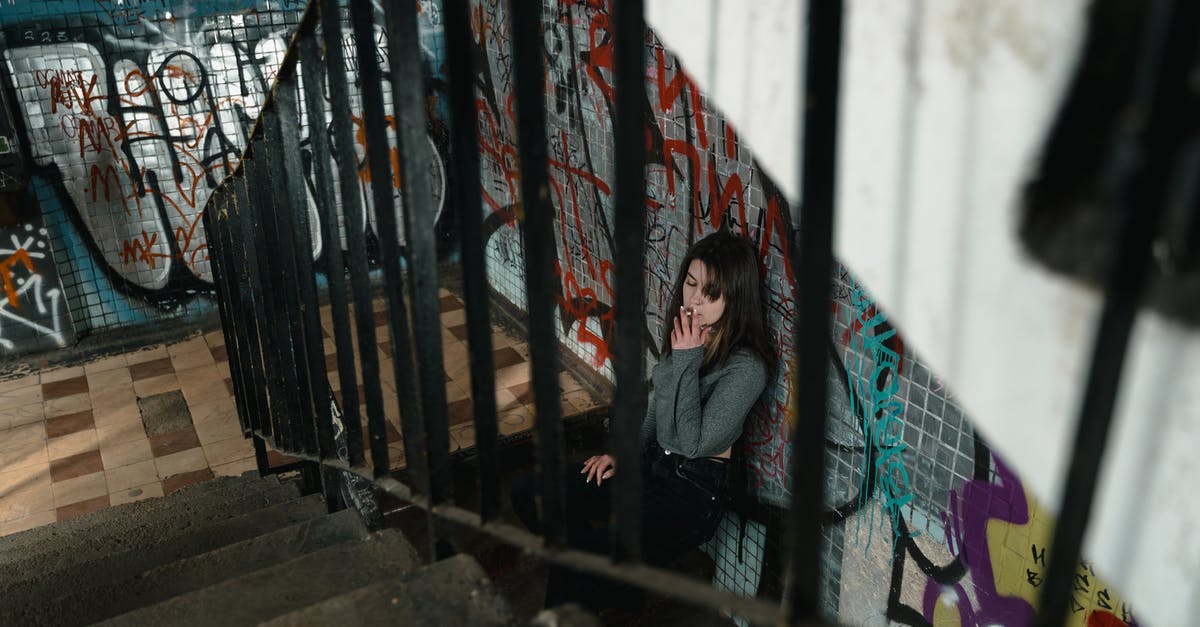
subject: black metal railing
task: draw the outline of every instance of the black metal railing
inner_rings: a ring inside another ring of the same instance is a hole
[[[807,33],[802,212],[793,267],[799,281],[798,370],[791,396],[802,419],[792,435],[795,492],[783,554],[787,572],[782,602],[736,596],[682,575],[641,564],[638,428],[645,408],[643,298],[645,147],[644,31],[640,0],[616,0],[612,37],[615,43],[616,299],[614,442],[618,473],[612,556],[600,556],[565,546],[564,449],[553,312],[553,211],[548,191],[541,2],[511,2],[511,35],[521,176],[521,206],[537,447],[543,490],[544,538],[499,520],[501,492],[487,276],[481,224],[479,156],[469,1],[445,0],[443,14],[451,100],[453,201],[460,211],[462,268],[480,493],[478,512],[456,504],[452,490],[435,256],[429,182],[424,109],[415,2],[388,2],[380,16],[371,0],[350,0],[347,14],[336,0],[312,0],[307,8],[236,174],[219,186],[204,213],[239,416],[264,461],[262,442],[302,460],[368,478],[380,489],[426,510],[434,557],[450,553],[449,528],[463,525],[529,551],[553,563],[634,584],[652,592],[740,615],[753,623],[798,623],[818,619],[826,413],[830,287],[843,6],[841,1],[811,2],[804,29]],[[1117,258],[1126,270],[1113,275],[1077,447],[1068,481],[1067,515],[1060,520],[1043,604],[1045,624],[1056,624],[1070,592],[1069,575],[1078,557],[1131,322],[1155,221],[1132,210],[1135,200],[1162,204],[1146,176],[1178,147],[1159,124],[1124,139],[1162,149],[1124,175],[1138,183],[1123,197],[1133,224]],[[410,484],[391,477],[367,244],[361,236],[368,208],[376,218],[391,357]],[[361,196],[343,39],[349,33],[355,42],[371,193]],[[327,371],[319,312],[321,301],[312,254],[314,233],[326,244],[316,269],[325,275],[337,354],[335,370]],[[1152,76],[1138,95],[1151,112],[1162,106]],[[363,448],[357,371],[361,374],[367,442]],[[329,377],[343,381],[339,421]],[[304,160],[299,141],[307,123],[310,159]],[[1154,49],[1146,62],[1158,68],[1162,50]],[[392,110],[387,112],[383,86],[390,86]],[[403,199],[401,211],[392,182],[398,180]],[[391,142],[401,156],[392,172]],[[1168,13],[1189,3],[1162,3]],[[377,48],[376,27],[389,45]],[[1167,34],[1154,32],[1151,43],[1161,44]],[[398,219],[408,237],[401,247]]]
[[[539,465],[544,481],[545,540],[498,519],[500,498],[489,301],[480,221],[460,219],[465,304],[480,488],[479,512],[455,505],[451,489],[435,253],[420,225],[432,223],[424,132],[426,121],[421,91],[407,86],[421,84],[415,2],[388,3],[381,20],[369,0],[351,0],[346,14],[337,0],[314,0],[307,8],[238,169],[213,195],[204,214],[239,413],[245,431],[254,437],[265,470],[264,443],[298,459],[370,478],[379,489],[425,508],[429,515],[433,556],[449,554],[449,525],[466,525],[536,553],[553,562],[638,585],[650,591],[738,614],[758,624],[815,617],[815,596],[789,610],[774,602],[738,597],[682,575],[641,565],[639,472],[620,472],[617,485],[614,559],[566,548],[562,473],[564,450],[553,312],[553,221],[547,185],[540,2],[512,4],[514,78],[517,94],[530,344]],[[616,5],[617,164],[618,308],[614,429],[618,465],[635,470],[640,461],[636,434],[645,408],[642,263],[645,241],[641,199],[644,195],[644,23],[641,1]],[[468,2],[447,2],[444,9],[451,100],[453,199],[464,216],[480,215],[479,164]],[[366,244],[362,238],[365,203],[375,215],[392,356],[410,486],[390,476],[379,360]],[[348,115],[351,103],[343,39],[347,20],[355,44],[370,183],[369,198],[361,198],[356,158],[355,140]],[[313,251],[313,233],[325,243],[317,269],[325,275],[337,354],[336,372],[326,372]],[[390,82],[399,172],[393,172],[383,85]],[[329,375],[354,383],[360,370],[364,400],[353,383],[341,385],[343,417],[336,419]],[[820,115],[831,115],[837,94],[836,68],[822,86]],[[828,262],[824,271],[805,271],[806,289],[828,292]],[[827,166],[806,173],[810,181],[825,179],[832,190],[833,159],[820,159]],[[830,260],[829,237],[818,237],[807,254]],[[820,492],[793,510],[814,521]],[[817,552],[801,552],[809,562],[800,570],[815,573],[819,568]],[[310,221],[306,184],[310,177],[318,229]],[[820,460],[803,461],[802,475],[820,476]],[[306,163],[298,141],[307,123],[310,159]],[[368,452],[362,446],[360,402],[365,405]],[[403,211],[399,210],[392,186],[394,177],[403,191]],[[403,251],[397,238],[399,218],[409,236]],[[375,31],[380,25],[388,45],[378,52]],[[840,5],[830,5],[829,24],[838,25]],[[831,224],[831,196],[825,196],[826,224]],[[830,50],[817,58],[837,58],[836,39]],[[811,149],[832,150],[829,142]],[[816,582],[812,574],[796,580]]]

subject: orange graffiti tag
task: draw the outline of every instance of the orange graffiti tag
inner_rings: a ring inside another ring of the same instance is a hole
[[[35,272],[32,260],[27,251],[22,247],[2,262],[0,262],[0,276],[2,276],[3,283],[6,296],[9,303],[14,309],[19,309],[20,305],[17,292],[13,285],[12,274],[12,268],[18,264],[22,264],[31,272]]]

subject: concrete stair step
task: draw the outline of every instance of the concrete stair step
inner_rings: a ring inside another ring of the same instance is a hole
[[[0,562],[0,589],[27,579],[31,573],[58,569],[151,543],[167,529],[200,527],[211,522],[235,517],[298,498],[300,488],[293,483],[282,484],[266,479],[261,486],[242,485],[209,491],[199,490],[178,499],[174,494],[150,506],[126,508],[122,506],[109,510],[122,510],[119,515],[107,515],[102,522],[58,534],[53,529],[31,546],[19,545],[9,548]]]
[[[88,624],[109,618],[182,595],[326,548],[364,538],[368,531],[354,510],[343,510],[333,514],[302,521],[192,556],[124,577],[103,578],[98,575],[96,584],[85,590],[73,590],[67,594],[45,594],[38,603],[36,598],[21,611],[0,615],[0,624],[45,625]]]
[[[363,540],[336,545],[275,565],[112,618],[99,624],[148,626],[153,625],[254,625],[305,605],[332,597],[410,570],[420,563],[415,549],[399,530],[387,529],[366,536]]]
[[[86,559],[44,568],[28,574],[24,580],[0,588],[0,624],[19,624],[21,621],[5,621],[4,616],[11,611],[22,615],[66,590],[81,594],[95,587],[134,576],[144,571],[185,558],[208,552],[226,545],[257,536],[296,523],[324,516],[327,509],[321,496],[314,494],[249,512],[232,518],[202,521],[198,524],[164,527],[144,544],[124,545],[123,549]]]
[[[224,493],[228,495],[242,491],[259,491],[269,489],[280,484],[275,477],[261,478],[255,472],[236,477],[217,477],[212,480],[188,486],[167,497],[153,498],[103,509],[62,522],[35,528],[0,537],[0,564],[10,561],[15,547],[26,547],[30,550],[43,543],[60,544],[64,537],[81,534],[88,535],[92,528],[105,526],[114,520],[124,518],[135,512],[141,515],[155,511],[176,500],[196,498],[199,494]]]
[[[347,627],[393,625],[440,627],[444,625],[479,626],[498,626],[511,624],[514,619],[507,603],[492,586],[490,580],[476,561],[468,555],[459,555],[395,577],[373,583],[312,605],[295,610],[264,623],[271,627],[303,627],[312,626]]]

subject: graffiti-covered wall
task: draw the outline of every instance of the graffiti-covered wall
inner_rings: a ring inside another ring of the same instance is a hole
[[[199,218],[206,201],[221,179],[234,171],[306,3],[295,0],[60,0],[0,5],[7,99],[13,104],[18,130],[12,140],[22,148],[32,174],[26,194],[39,208],[66,300],[63,310],[80,335],[122,327],[143,328],[165,319],[196,319],[214,310],[206,237]],[[426,62],[430,103],[430,146],[435,154],[434,188],[440,216],[445,183],[440,155],[444,153],[440,16],[437,2],[421,0],[422,47]],[[358,129],[359,151],[355,156],[363,184],[367,182],[362,116],[356,92],[351,117]],[[347,73],[357,76],[353,39],[346,28]],[[37,350],[40,345],[0,339],[0,345],[13,352]],[[322,250],[314,206],[311,210],[316,258]],[[371,213],[367,202],[367,238],[373,238]],[[378,49],[386,45],[385,36],[377,30]]]
[[[884,310],[846,268],[839,266],[833,280],[834,325],[829,343],[830,387],[823,605],[828,616],[850,624],[1021,625],[1030,621],[1043,572],[1051,521],[995,453],[977,435],[947,386],[904,341]],[[729,518],[707,548],[717,562],[716,584],[745,593],[778,591],[781,571],[768,555],[782,546],[780,509],[791,501],[789,391],[795,375],[794,334],[796,283],[789,266],[791,209],[754,159],[751,150],[652,32],[646,34],[647,182],[644,206],[648,236],[646,335],[659,338],[675,272],[690,243],[721,227],[751,239],[759,249],[768,321],[779,355],[778,373],[749,418],[742,445],[748,462],[748,483],[762,510],[745,526]],[[555,214],[558,289],[556,311],[562,343],[602,374],[611,377],[609,346],[613,331],[613,101],[610,2],[544,0],[543,26],[548,76],[546,100],[551,199]],[[476,0],[472,3],[477,66],[477,106],[483,173],[484,220],[491,286],[519,307],[525,302],[519,211],[519,181],[509,29],[504,1]],[[1072,625],[1132,625],[1132,612],[1085,562],[1078,572]]]

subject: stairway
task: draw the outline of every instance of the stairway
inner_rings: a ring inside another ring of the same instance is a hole
[[[370,532],[353,509],[328,514],[321,494],[302,495],[297,482],[252,476],[218,479],[186,488],[169,496],[118,506],[0,539],[0,625],[257,625],[379,625],[503,625],[513,623],[507,602],[495,592],[478,563],[464,555],[423,566],[413,545],[396,528]]]

